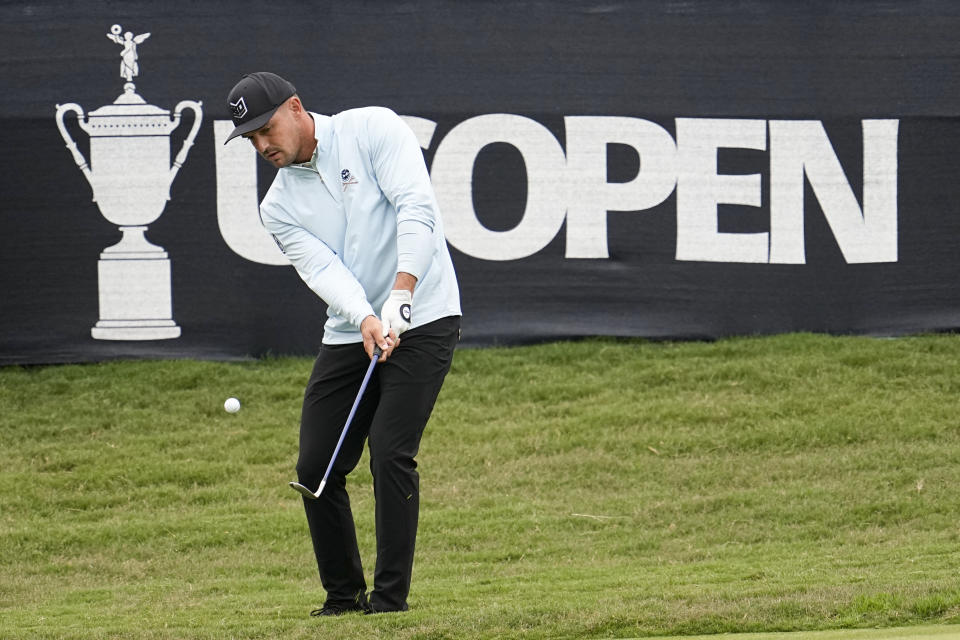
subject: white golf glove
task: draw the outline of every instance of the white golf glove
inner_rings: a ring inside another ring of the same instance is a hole
[[[410,328],[411,318],[412,292],[404,289],[392,290],[388,298],[381,309],[380,318],[382,323],[384,338],[388,335],[391,328],[393,329],[398,337],[405,331]]]

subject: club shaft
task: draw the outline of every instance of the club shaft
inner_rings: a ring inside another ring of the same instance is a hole
[[[320,484],[317,494],[319,496],[328,479],[328,478],[358,407],[371,376],[380,356],[378,348],[374,353],[354,402],[348,416],[325,472]]]

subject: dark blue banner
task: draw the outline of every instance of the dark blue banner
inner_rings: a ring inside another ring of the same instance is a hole
[[[960,328],[959,187],[956,172],[960,8],[949,2],[899,3],[636,2],[619,5],[583,2],[271,4],[268,16],[261,3],[127,3],[112,5],[7,3],[0,6],[0,48],[3,54],[0,124],[4,132],[0,248],[0,364],[82,361],[134,357],[238,358],[269,353],[312,354],[321,340],[326,307],[306,287],[259,224],[257,206],[274,173],[245,142],[221,144],[231,126],[225,95],[244,72],[269,69],[291,79],[308,109],[327,114],[368,104],[390,107],[405,118],[423,146],[461,285],[464,345],[487,345],[595,335],[688,338],[803,331],[889,335]]]

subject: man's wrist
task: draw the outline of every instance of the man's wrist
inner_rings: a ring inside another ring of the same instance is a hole
[[[411,274],[404,272],[398,272],[396,278],[393,288],[395,290],[406,290],[412,293],[414,290],[417,282],[417,278]]]

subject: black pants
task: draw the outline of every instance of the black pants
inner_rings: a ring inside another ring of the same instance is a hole
[[[370,604],[378,611],[407,610],[419,509],[419,478],[415,460],[423,431],[450,366],[459,334],[460,316],[452,316],[406,331],[388,361],[377,364],[322,493],[318,500],[303,499],[322,585],[327,592],[326,604],[352,604],[366,588],[345,479],[360,461],[365,440],[369,440],[370,460],[376,503],[377,556]],[[299,456],[297,467],[299,482],[310,488],[318,487],[370,362],[360,343],[345,345],[322,345],[305,392],[301,419]]]

